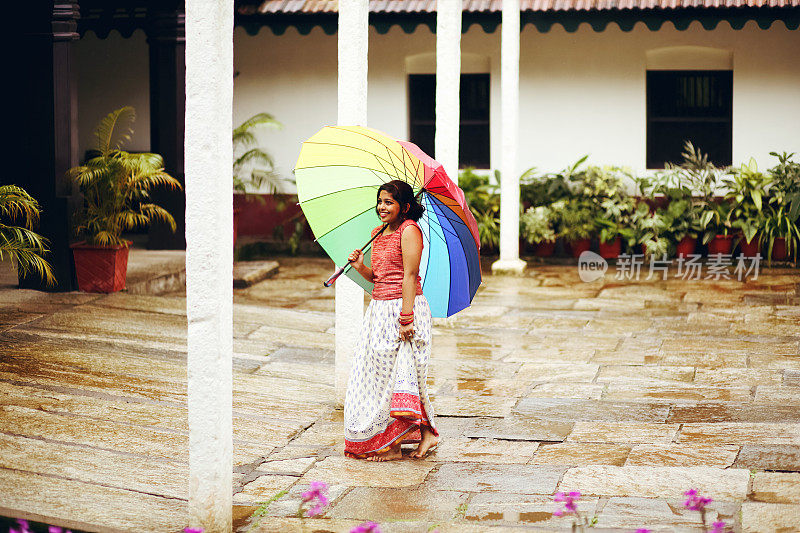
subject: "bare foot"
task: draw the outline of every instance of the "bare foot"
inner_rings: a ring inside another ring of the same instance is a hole
[[[438,437],[436,437],[430,429],[423,427],[421,431],[422,434],[420,443],[415,451],[410,454],[410,457],[420,459],[425,457],[432,449],[438,445],[439,441]]]
[[[395,460],[399,460],[403,459],[402,449],[400,445],[391,448],[389,452],[384,453],[368,457],[367,460],[370,461],[381,462]]]

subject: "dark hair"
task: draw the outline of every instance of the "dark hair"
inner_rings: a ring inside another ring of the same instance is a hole
[[[418,221],[424,213],[425,208],[420,204],[415,196],[412,188],[407,182],[400,180],[392,180],[380,186],[377,193],[379,199],[381,191],[387,191],[400,206],[400,218]],[[407,204],[409,209],[404,209]]]

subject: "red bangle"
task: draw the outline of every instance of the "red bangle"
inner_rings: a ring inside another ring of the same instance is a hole
[[[406,325],[411,324],[414,322],[413,317],[412,319],[406,320],[401,319],[399,322],[402,325]]]
[[[400,316],[413,316],[414,314],[413,310],[412,312],[408,313],[406,313],[400,312]]]

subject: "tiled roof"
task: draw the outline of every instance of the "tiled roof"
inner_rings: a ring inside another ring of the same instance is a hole
[[[800,0],[520,0],[521,11],[581,11],[665,9],[700,8],[777,8],[800,7]],[[241,14],[298,13],[310,14],[319,13],[335,13],[338,9],[338,0],[265,0],[259,5],[248,5],[238,8]],[[370,0],[370,12],[381,13],[431,13],[436,11],[436,0]],[[463,0],[463,12],[501,12],[502,0]]]

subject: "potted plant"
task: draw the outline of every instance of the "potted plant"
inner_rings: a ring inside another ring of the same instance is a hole
[[[535,245],[535,255],[542,257],[548,257],[553,255],[556,239],[556,234],[553,222],[553,212],[548,206],[540,205],[541,206],[531,207],[524,212],[520,218],[521,233],[526,242]]]
[[[43,279],[47,286],[53,286],[56,281],[50,265],[43,257],[48,251],[48,241],[32,230],[39,220],[40,208],[39,203],[23,189],[15,185],[2,185],[0,189],[0,260],[8,259],[16,264],[18,274],[21,279],[31,275],[36,275]]]
[[[771,152],[770,154],[778,158],[778,164],[770,170],[771,180],[771,185],[768,191],[769,199],[766,208],[763,234],[767,249],[768,262],[771,263],[772,259],[779,260],[786,260],[791,256],[793,261],[796,261],[797,247],[800,240],[800,230],[798,218],[800,214],[800,163],[792,161],[793,154]]]
[[[770,180],[769,176],[759,172],[755,161],[751,158],[750,162],[732,170],[730,177],[723,180],[728,190],[725,197],[732,206],[731,217],[731,226],[740,229],[739,245],[742,255],[753,258],[760,251],[760,240],[758,233],[763,229],[765,221],[763,202]]]
[[[459,174],[459,186],[463,191],[470,209],[477,222],[481,247],[481,251],[495,251],[499,249],[500,231],[499,225],[500,203],[499,186],[500,172],[495,172],[498,185],[490,183],[488,175],[476,174],[472,168],[467,168]]]
[[[695,201],[692,187],[687,181],[684,169],[674,167],[650,177],[636,179],[643,197],[657,200],[654,210],[663,221],[665,225],[665,233],[675,248],[676,256],[683,258],[694,254],[700,227],[699,217],[700,205]]]
[[[129,242],[122,238],[123,231],[146,226],[153,220],[165,221],[175,232],[176,226],[173,217],[161,207],[151,202],[150,192],[153,187],[162,186],[175,190],[181,188],[180,182],[165,172],[162,156],[151,153],[130,153],[122,150],[121,146],[130,139],[135,113],[133,107],[123,107],[112,112],[103,119],[95,130],[97,155],[82,165],[69,170],[68,175],[77,182],[84,196],[84,207],[77,215],[77,230],[84,240],[72,245],[79,290],[91,292],[115,292],[125,288]]]
[[[263,190],[268,194],[273,194],[278,190],[281,180],[274,170],[274,161],[271,155],[259,147],[256,130],[261,127],[282,128],[282,124],[271,115],[267,113],[258,113],[249,118],[233,130],[232,135],[234,158],[232,171],[234,192],[242,194],[248,199],[253,198],[252,192]],[[233,228],[235,245],[238,233],[240,209],[234,208]],[[259,200],[263,201],[262,196],[256,196]]]
[[[623,229],[630,226],[635,208],[635,201],[628,196],[620,194],[612,198],[607,198],[600,203],[601,210],[599,214],[595,216],[595,222],[600,231],[599,235],[598,252],[601,257],[608,259],[617,258],[622,251],[622,241]]]
[[[572,256],[577,258],[585,251],[591,250],[591,237],[596,233],[596,220],[592,205],[584,199],[578,197],[574,197],[569,199],[556,202],[551,207],[559,218],[560,227],[558,235],[566,241],[570,248]]]

